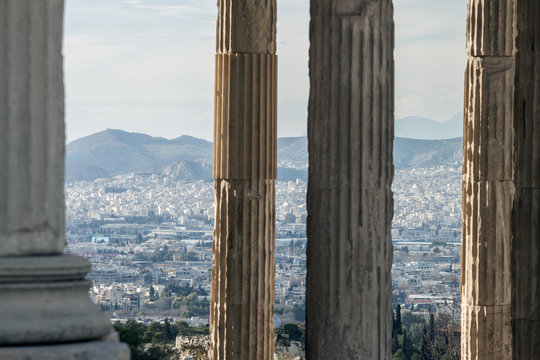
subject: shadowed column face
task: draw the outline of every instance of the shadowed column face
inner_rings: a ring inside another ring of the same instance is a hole
[[[540,2],[536,0],[520,0],[516,4],[517,35],[515,109],[515,171],[516,190],[512,218],[513,245],[512,250],[512,311],[513,359],[534,359],[539,357],[540,351],[540,182]]]
[[[238,359],[271,360],[274,356],[274,334],[273,325],[275,269],[274,260],[275,216],[275,187],[277,146],[276,129],[277,80],[276,31],[276,0],[219,0],[218,11],[215,100],[214,157],[215,200],[216,210],[213,251],[214,257],[211,293],[211,336],[210,359]]]
[[[536,0],[505,0],[496,2],[484,0],[470,0],[467,31],[469,62],[466,70],[464,125],[462,282],[462,359],[534,359],[539,354],[540,319],[540,251],[539,214],[540,153],[539,149],[540,135],[540,83],[538,53],[540,6]]]
[[[391,273],[392,251],[390,226],[393,214],[391,185],[393,176],[392,152],[393,134],[393,92],[394,86],[393,65],[393,9],[391,0],[360,1],[338,0],[312,0],[311,4],[310,47],[310,93],[308,127],[309,153],[308,215],[307,288],[307,355],[309,359],[389,359],[391,355]]]

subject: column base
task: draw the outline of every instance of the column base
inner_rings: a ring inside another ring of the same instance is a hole
[[[91,284],[85,277],[90,270],[90,264],[88,260],[81,257],[66,255],[57,256],[11,257],[0,259],[0,346],[46,345],[51,344],[76,343],[103,339],[113,329],[110,321],[89,298],[88,291]],[[0,356],[2,360],[11,358]]]
[[[115,360],[129,360],[130,356],[129,347],[125,344],[116,342],[96,341],[90,341],[92,342],[75,343],[52,345],[26,346],[0,347],[0,359],[21,360]]]

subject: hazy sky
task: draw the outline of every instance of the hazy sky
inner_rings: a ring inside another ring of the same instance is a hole
[[[186,134],[207,139],[212,139],[216,0],[66,0],[64,49],[65,63],[67,142],[109,128],[113,128],[171,138]],[[466,0],[394,0],[396,29],[396,118],[414,115],[428,117],[441,122],[461,111],[463,98],[463,75],[465,67],[465,34]],[[279,80],[278,126],[279,136],[299,136],[306,134],[307,101],[309,92],[308,68],[309,0],[278,0],[278,34]]]

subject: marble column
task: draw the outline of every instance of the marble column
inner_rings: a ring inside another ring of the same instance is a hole
[[[126,346],[114,341],[114,336],[107,338],[113,331],[110,322],[87,297],[90,284],[85,278],[90,269],[90,264],[86,259],[62,254],[65,246],[64,227],[64,114],[62,54],[63,0],[5,0],[0,2],[0,96],[0,197],[0,347],[0,359],[70,359],[87,354],[101,356],[105,359],[128,359],[129,352]]]
[[[277,62],[276,49],[276,0],[218,0],[218,10],[215,100],[214,157],[215,200],[216,210],[213,252],[214,256],[212,277],[210,321],[210,359],[238,359],[270,360],[274,358],[274,333],[273,324],[275,271],[274,258],[275,218],[275,189],[277,142],[276,131]]]
[[[309,158],[309,177],[307,201],[308,216],[307,225],[308,244],[307,255],[307,357],[312,360],[325,359],[389,359],[391,355],[392,303],[391,265],[392,261],[391,222],[393,214],[393,199],[391,189],[393,174],[393,150],[394,75],[393,53],[394,45],[393,6],[391,0],[354,1],[344,0],[311,0],[310,49],[310,79],[311,83],[308,122]]]
[[[540,288],[540,219],[538,186],[540,182],[540,105],[540,70],[537,44],[540,16],[540,7],[535,0],[507,0],[501,1],[469,0],[467,47],[469,56],[465,84],[463,191],[463,233],[462,256],[462,359],[534,359],[539,352]]]

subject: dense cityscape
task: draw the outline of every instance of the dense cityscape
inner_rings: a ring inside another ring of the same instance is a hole
[[[91,298],[114,319],[124,321],[131,319],[149,323],[166,318],[185,321],[191,325],[207,325],[212,259],[212,235],[214,219],[213,183],[205,181],[185,181],[154,174],[128,174],[107,178],[66,184],[67,251],[90,258],[94,269],[89,276],[95,283],[91,291]],[[461,232],[460,196],[461,190],[461,172],[459,166],[446,165],[432,168],[397,170],[393,186],[395,211],[392,235],[394,245],[393,284],[393,301],[426,316],[432,311],[451,311],[454,318],[459,319],[459,255]],[[306,261],[306,211],[305,198],[307,183],[302,180],[276,183],[276,300],[275,323],[304,322]]]

